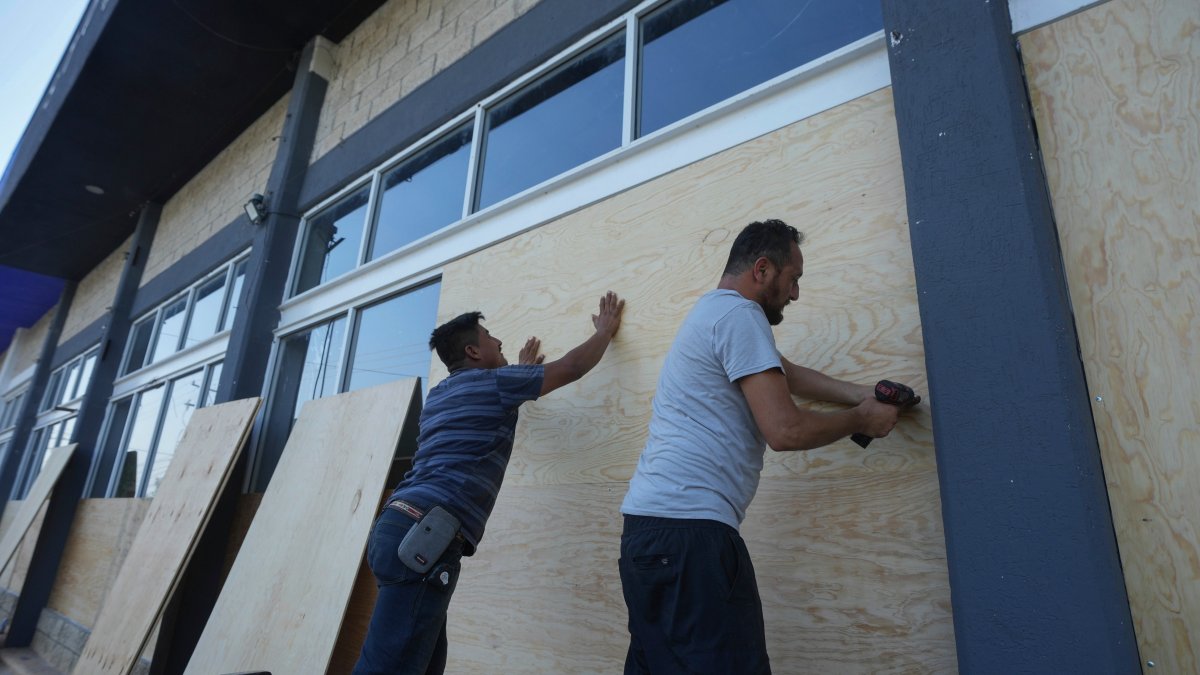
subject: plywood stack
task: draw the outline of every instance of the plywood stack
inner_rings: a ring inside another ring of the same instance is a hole
[[[407,378],[392,383],[305,403],[219,598],[185,672],[201,675],[251,671],[282,673],[325,673],[365,550],[368,533],[378,511],[378,500],[397,449],[412,398],[417,395],[417,379]]]
[[[674,172],[445,267],[439,321],[473,309],[485,313],[488,328],[514,351],[529,334],[541,337],[547,358],[553,359],[588,336],[598,297],[610,288],[629,300],[623,328],[598,368],[582,380],[524,408],[506,481],[478,555],[467,560],[450,612],[450,672],[620,672],[628,640],[617,566],[621,501],[643,445],[658,373],[679,324],[699,296],[716,285],[734,236],[750,220],[782,218],[808,234],[800,300],[790,306],[775,334],[782,353],[798,363],[862,383],[888,376],[927,389],[891,90],[883,90]],[[922,408],[866,451],[847,440],[807,453],[768,453],[761,485],[744,527],[764,599],[769,646],[776,672],[954,672],[956,663],[929,409]],[[435,362],[435,381],[445,373]]]
[[[198,410],[193,414],[179,444],[175,455],[96,621],[95,626],[74,669],[78,675],[97,673],[128,673],[132,670],[187,562],[198,538],[208,521],[217,496],[223,488],[244,445],[261,400],[255,398],[232,402]]]
[[[1059,232],[1114,520],[1140,653],[1159,672],[1200,673],[1200,455],[1200,389],[1196,339],[1200,332],[1200,60],[1200,4],[1193,0],[1121,0],[1104,4],[1022,37],[1022,47]]]
[[[21,502],[19,511],[0,541],[0,569],[6,567],[12,560],[26,534],[30,529],[39,512],[49,496],[76,448],[76,443],[48,450],[49,456],[30,489],[26,498]]]

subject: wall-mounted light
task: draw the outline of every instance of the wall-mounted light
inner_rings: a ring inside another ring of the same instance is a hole
[[[263,195],[255,193],[244,206],[245,213],[252,224],[258,224],[262,222],[267,214],[265,203],[265,199]]]

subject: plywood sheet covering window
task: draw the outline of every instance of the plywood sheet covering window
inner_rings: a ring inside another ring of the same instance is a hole
[[[699,296],[716,285],[734,235],[751,219],[782,218],[808,233],[800,295],[776,331],[778,346],[791,360],[864,383],[889,375],[926,390],[926,377],[891,92],[885,89],[667,175],[449,265],[444,272],[438,320],[480,309],[512,360],[527,336],[540,336],[548,359],[556,358],[591,334],[590,317],[601,294],[610,288],[629,300],[622,330],[601,363],[588,377],[524,408],[506,481],[478,554],[467,560],[450,612],[450,672],[620,672],[629,639],[617,568],[621,501],[645,439],[657,377],[678,325]],[[953,672],[956,662],[929,410],[924,408],[866,451],[847,440],[809,453],[768,453],[761,489],[743,527],[763,595],[770,655],[776,672]]]
[[[1022,46],[1061,243],[1134,624],[1143,661],[1155,661],[1157,672],[1200,672],[1200,410],[1200,356],[1200,68],[1200,4],[1192,0],[1125,0],[1110,2],[1024,36]]]

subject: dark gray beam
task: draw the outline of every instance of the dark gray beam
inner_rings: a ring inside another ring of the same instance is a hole
[[[959,0],[883,0],[912,244],[929,379],[959,666],[962,673],[1067,672],[1099,674],[1139,672],[1139,663],[1054,220],[1006,0],[966,3]]]
[[[108,319],[100,337],[101,349],[93,375],[82,398],[71,440],[80,445],[65,468],[50,498],[26,579],[18,600],[5,646],[10,647],[29,646],[36,631],[39,618],[49,599],[78,505],[94,460],[104,451],[97,442],[130,325],[129,311],[140,281],[147,253],[161,215],[161,205],[149,205],[142,208]]]
[[[315,139],[318,120],[331,74],[332,63],[328,42],[319,37],[307,45],[300,60],[277,153],[267,185],[268,215],[255,230],[238,312],[233,323],[216,398],[219,403],[262,394],[285,285],[299,222],[297,201]],[[156,673],[182,673],[201,635],[222,586],[220,577],[238,499],[250,457],[245,452],[234,470],[194,551],[160,632],[152,670]]]

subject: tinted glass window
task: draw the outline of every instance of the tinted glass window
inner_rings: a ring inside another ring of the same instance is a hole
[[[114,403],[110,411],[110,415],[98,461],[100,462],[95,471],[95,481],[91,490],[90,497],[108,497],[108,481],[112,473],[112,468],[117,457],[128,420],[133,399],[130,397]]]
[[[223,362],[217,362],[210,367],[204,395],[200,405],[202,407],[211,405],[215,402],[218,388],[223,368]]]
[[[47,383],[40,408],[41,412],[49,409],[55,406],[61,388],[63,376],[63,370],[59,369],[52,373]]]
[[[881,3],[874,0],[683,0],[666,4],[643,19],[640,89],[640,134],[647,134],[882,29]]]
[[[297,277],[295,293],[301,293],[343,274],[356,266],[363,234],[369,195],[369,186],[365,186],[344,199],[307,220]]]
[[[79,383],[82,361],[75,361],[66,367],[61,386],[61,390],[58,397],[58,404],[64,404],[76,397],[76,389]]]
[[[471,126],[464,126],[440,140],[384,175],[380,209],[369,259],[374,259],[461,219],[471,144]]]
[[[359,314],[353,355],[350,362],[350,378],[348,390],[354,390],[388,382],[402,377],[413,376],[422,378],[422,389],[426,387],[431,360],[431,352],[428,346],[429,335],[436,323],[440,283],[435,283],[395,297],[365,309]]]
[[[224,300],[225,274],[222,274],[201,284],[196,289],[184,345],[185,348],[199,343],[217,332],[221,309]]]
[[[129,437],[122,456],[118,460],[119,471],[116,486],[113,492],[113,497],[134,497],[145,470],[145,465],[153,443],[165,387],[161,385],[140,393],[134,412]]]
[[[82,364],[81,372],[77,389],[75,393],[75,397],[83,396],[86,392],[86,390],[90,383],[98,357],[98,352],[94,351],[84,357]]]
[[[127,361],[122,371],[123,374],[135,371],[144,365],[154,325],[154,317],[153,315],[136,324],[131,331],[130,348]]]
[[[622,104],[624,88],[624,35],[618,35],[589,50],[566,65],[526,87],[488,112],[486,144],[477,208],[482,209],[618,147],[622,136]]]
[[[169,304],[161,310],[158,329],[155,339],[155,342],[149,362],[153,363],[176,352],[178,349],[185,321],[185,311],[187,307],[187,297],[185,296]]]
[[[229,295],[228,306],[225,311],[221,330],[228,330],[232,328],[234,320],[240,301],[240,297],[245,276],[247,261],[243,260],[236,264],[233,271],[233,283]]]
[[[185,428],[200,400],[203,371],[197,371],[172,381],[162,417],[162,422],[148,474],[148,480],[143,496],[152,497],[156,494],[158,487],[165,475]]]

